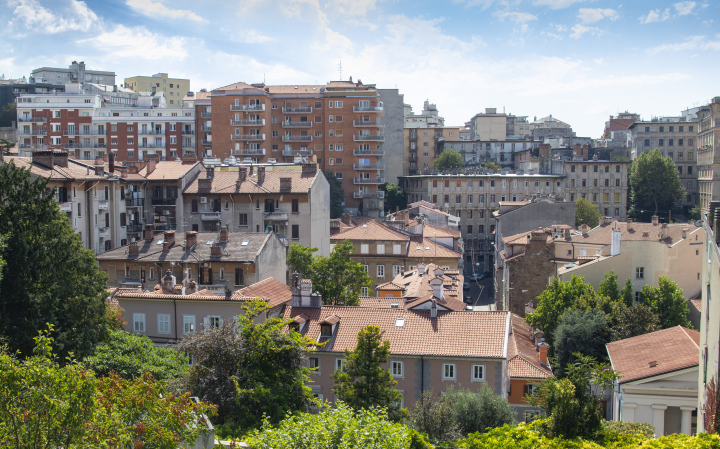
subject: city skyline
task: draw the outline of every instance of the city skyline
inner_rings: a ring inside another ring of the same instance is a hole
[[[598,137],[609,115],[628,110],[650,120],[651,116],[678,115],[683,109],[707,102],[715,94],[710,83],[720,49],[720,36],[712,28],[720,10],[718,5],[690,1],[623,4],[609,1],[555,0],[512,1],[396,2],[368,0],[322,2],[310,0],[272,2],[252,0],[236,2],[206,1],[200,6],[187,1],[75,1],[6,0],[0,21],[5,24],[1,46],[0,71],[8,78],[28,76],[32,69],[44,66],[66,67],[73,60],[84,60],[90,70],[115,70],[120,84],[125,77],[165,72],[173,77],[190,79],[192,90],[216,88],[237,81],[277,84],[322,84],[340,78],[339,64],[342,60],[342,78],[374,83],[380,88],[397,88],[417,114],[426,99],[436,104],[447,125],[460,125],[488,106],[531,119],[551,115],[572,125],[578,136]]]

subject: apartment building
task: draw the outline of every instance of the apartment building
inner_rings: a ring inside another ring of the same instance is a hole
[[[648,121],[637,121],[630,126],[632,147],[631,154],[633,159],[642,153],[655,149],[662,151],[663,155],[672,159],[676,166],[682,184],[686,192],[685,196],[679,204],[683,206],[691,207],[698,203],[698,177],[696,153],[696,139],[698,135],[698,126],[697,113],[699,108],[693,108],[682,112],[682,116],[672,117],[661,117]]]
[[[257,232],[273,232],[288,246],[292,243],[318,248],[318,254],[327,257],[330,252],[329,184],[315,163],[294,164],[221,167],[227,170],[220,170],[208,165],[182,190],[183,214],[181,215],[185,229],[203,232],[219,231],[222,226],[234,231]]]
[[[174,107],[182,105],[184,96],[190,91],[190,79],[169,78],[167,73],[158,73],[151,76],[137,76],[125,78],[124,83],[124,87],[130,89],[135,92],[163,92],[169,106]]]
[[[515,131],[512,121],[506,113],[497,113],[497,108],[485,108],[485,112],[476,114],[468,123],[471,133],[472,139],[489,140],[504,140],[508,135],[512,135]]]
[[[376,286],[377,298],[393,298],[397,307],[401,307],[410,310],[429,310],[434,307],[441,311],[463,311],[468,306],[464,303],[463,286],[464,278],[458,270],[443,268],[433,263],[421,263],[410,271],[398,273],[391,281]],[[366,305],[373,302],[373,297],[361,301],[361,306]]]
[[[431,127],[414,127],[410,128],[406,127],[403,131],[404,135],[405,160],[407,161],[406,175],[413,175],[420,174],[425,170],[434,170],[434,160],[445,148],[445,141],[450,140],[459,139],[460,127],[441,127],[433,126]]]
[[[141,161],[150,156],[157,156],[163,160],[184,159],[196,160],[195,149],[195,117],[194,108],[168,107],[162,94],[141,95],[121,87],[92,84],[67,84],[64,92],[21,95],[17,100],[19,152],[21,156],[29,156],[34,149],[68,149],[76,159],[92,160],[113,153],[116,161]]]
[[[210,143],[211,155],[224,160],[231,156],[255,163],[274,161],[294,161],[296,156],[313,157],[320,169],[332,171],[341,182],[346,194],[345,207],[348,212],[379,218],[384,208],[384,193],[377,188],[385,182],[384,143],[385,124],[381,121],[384,109],[378,88],[371,84],[364,84],[359,81],[330,81],[324,85],[307,85],[267,86],[263,84],[236,83],[215,89],[210,93],[210,108],[205,104],[195,104],[195,110],[202,107],[209,120],[202,123],[212,124],[212,132],[204,134]]]
[[[115,83],[116,72],[108,71],[87,70],[84,61],[73,61],[67,69],[61,68],[43,67],[32,70],[31,75],[31,82],[42,83],[47,83],[59,85],[63,85],[69,83],[77,83],[81,84],[88,83],[113,86]]]
[[[720,97],[714,97],[712,101],[698,110],[698,129],[697,142],[698,188],[700,203],[703,215],[707,214],[710,209],[711,202],[720,200]]]
[[[466,165],[479,165],[485,162],[489,162],[494,163],[504,168],[514,168],[517,154],[530,151],[535,150],[541,145],[541,141],[536,141],[524,139],[479,140],[471,141],[450,139],[445,141],[445,148],[457,150],[462,156]]]
[[[599,145],[608,148],[624,148],[628,153],[624,156],[630,159],[630,153],[629,151],[632,147],[632,142],[630,126],[634,124],[636,121],[640,121],[640,115],[635,113],[630,113],[626,111],[615,116],[610,116],[608,121],[605,122],[605,127]]]
[[[404,104],[404,128],[429,128],[436,127],[443,128],[445,123],[445,119],[439,115],[439,114],[436,104],[432,104],[427,100],[425,100],[421,114],[415,114],[412,110],[412,106],[408,104]]]

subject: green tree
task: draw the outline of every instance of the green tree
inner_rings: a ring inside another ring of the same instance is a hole
[[[652,211],[652,215],[657,215],[659,211],[665,211],[672,210],[685,194],[677,169],[671,158],[663,156],[660,150],[656,149],[649,152],[641,153],[632,163],[628,177],[630,189],[630,208],[639,216]]]
[[[322,296],[323,303],[329,305],[358,305],[362,287],[371,288],[373,283],[372,279],[365,271],[363,265],[351,259],[350,255],[354,253],[354,247],[348,239],[343,242],[335,245],[329,257],[317,256],[312,257],[312,262],[308,265],[309,254],[308,249],[299,245],[292,245],[289,252],[288,263],[294,270],[304,273],[303,277],[312,279],[313,289]],[[310,252],[317,249],[309,248]]]
[[[650,285],[645,285],[640,295],[642,304],[649,306],[653,313],[658,315],[661,327],[664,329],[679,325],[689,328],[693,328],[688,319],[688,310],[687,301],[684,297],[682,291],[675,282],[665,276],[661,276],[658,280],[658,288]]]
[[[439,155],[434,159],[434,165],[435,169],[440,170],[450,170],[459,169],[463,167],[463,157],[456,151],[452,149],[446,149]]]
[[[244,314],[238,316],[236,320],[226,320],[217,328],[204,329],[196,334],[187,334],[178,348],[188,353],[195,363],[191,367],[187,383],[193,393],[218,406],[220,423],[227,423],[232,435],[238,436],[245,430],[259,427],[264,416],[272,423],[277,424],[289,413],[305,410],[308,406],[316,404],[316,399],[307,385],[310,381],[306,353],[311,352],[318,342],[292,331],[285,331],[290,321],[279,318],[268,318],[256,324],[255,319],[268,309],[264,301],[253,301],[242,305]]]
[[[604,296],[608,297],[612,302],[617,302],[622,300],[620,287],[618,281],[618,275],[611,270],[610,272],[605,274],[603,280],[599,285],[598,290],[598,294]]]
[[[605,314],[598,309],[584,310],[570,309],[563,314],[553,336],[555,360],[554,373],[557,377],[564,378],[566,367],[573,365],[577,355],[590,356],[597,360],[603,360],[607,359],[605,345],[608,341],[607,319]]]
[[[130,380],[140,378],[144,372],[148,372],[157,380],[161,381],[175,379],[184,375],[188,368],[188,358],[184,353],[170,347],[156,347],[150,338],[120,330],[113,330],[110,335],[109,339],[97,346],[94,354],[83,361],[83,366],[93,370],[98,376],[106,376],[113,372],[122,378]]]
[[[420,400],[416,401],[413,408],[409,413],[409,423],[416,430],[427,435],[432,442],[453,442],[461,437],[460,429],[453,416],[454,408],[454,404],[451,398],[447,395],[440,395],[440,397],[436,397],[431,390],[427,390],[422,393]]]
[[[384,201],[385,211],[391,213],[397,210],[404,210],[407,206],[407,201],[406,194],[400,186],[392,183],[385,183],[380,186],[380,190],[385,191],[385,197]]]
[[[501,166],[494,162],[488,161],[481,163],[481,165],[485,168],[492,169],[494,173],[497,173],[501,168]]]
[[[701,214],[702,210],[700,205],[698,204],[694,206],[688,211],[689,219],[692,220],[701,220],[702,218]]]
[[[0,148],[2,148],[1,152],[2,151],[5,155],[9,155],[10,153],[10,148],[12,148],[15,144],[15,143],[5,139],[0,139]]]
[[[625,282],[623,289],[621,291],[621,298],[625,305],[629,307],[633,306],[634,300],[634,286],[631,280],[628,278]]]
[[[345,193],[341,182],[332,171],[327,170],[323,172],[329,184],[330,196],[330,218],[334,219],[342,216],[344,210],[345,200]]]
[[[16,167],[13,162],[0,166],[0,235],[5,236],[5,247],[0,250],[0,256],[7,264],[3,271],[4,276],[0,282],[0,332],[12,350],[18,350],[25,356],[33,352],[33,337],[49,323],[53,324],[56,349],[62,362],[72,351],[78,359],[90,355],[97,343],[108,337],[108,324],[105,305],[107,276],[97,265],[94,252],[83,248],[81,240],[71,227],[67,215],[59,211],[52,192],[46,192],[48,182],[41,178],[32,179],[29,171]]]
[[[580,198],[575,201],[575,225],[577,229],[584,224],[588,225],[590,228],[594,228],[599,225],[600,213],[599,208],[584,198]]]
[[[660,330],[660,324],[658,316],[647,306],[639,303],[628,307],[623,302],[616,312],[610,330],[610,335],[611,341],[617,341]]]
[[[302,279],[308,279],[311,277],[314,260],[313,253],[317,251],[318,249],[314,247],[307,247],[296,243],[292,243],[289,250],[287,260],[287,264],[290,269],[298,273]]]
[[[506,424],[513,425],[517,414],[516,410],[502,397],[494,394],[492,390],[487,384],[483,384],[479,392],[475,393],[469,390],[455,390],[450,388],[446,393],[453,403],[453,418],[461,433],[465,436],[477,432],[485,432],[492,428],[500,427]]]
[[[12,126],[12,121],[17,121],[16,104],[14,103],[7,103],[0,111],[0,127],[8,127]]]
[[[337,398],[356,410],[377,407],[386,409],[389,417],[394,420],[399,420],[406,413],[399,407],[403,396],[399,391],[393,388],[397,383],[393,378],[390,370],[384,369],[381,365],[387,363],[390,352],[390,340],[382,340],[383,333],[377,325],[367,325],[358,332],[356,348],[352,351],[345,350],[346,366],[337,370],[332,374],[335,384],[332,389]]]

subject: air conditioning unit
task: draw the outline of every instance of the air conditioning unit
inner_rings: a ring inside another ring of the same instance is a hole
[[[168,210],[163,210],[163,215],[170,215],[170,211]]]
[[[207,203],[207,197],[200,197],[200,203],[205,204]]]

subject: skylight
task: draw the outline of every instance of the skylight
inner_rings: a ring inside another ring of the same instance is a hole
[[[405,319],[406,318],[397,318],[396,321],[395,326],[400,328],[404,327]]]
[[[211,246],[214,242],[214,240],[209,240],[206,244],[207,246]]]
[[[244,240],[241,245],[242,246],[246,246],[250,243],[249,242],[248,240]]]
[[[156,244],[157,245],[162,245],[164,243],[164,239],[160,239]]]

